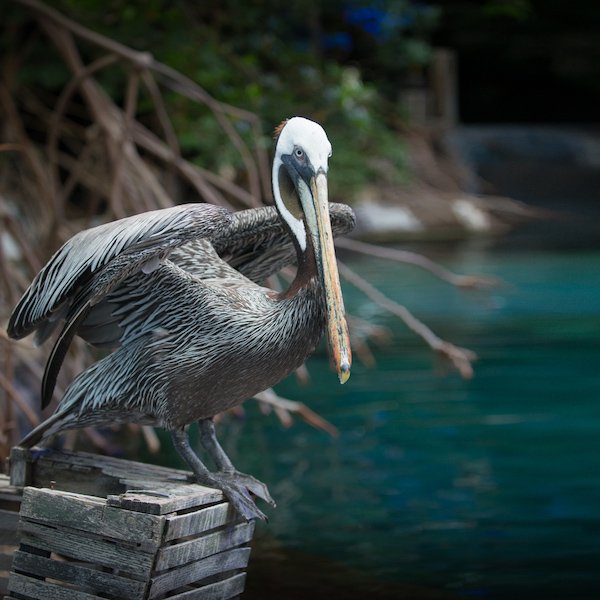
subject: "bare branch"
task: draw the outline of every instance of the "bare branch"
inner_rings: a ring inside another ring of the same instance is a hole
[[[59,97],[49,123],[47,141],[46,145],[47,149],[47,153],[51,167],[50,171],[55,189],[59,189],[58,162],[57,158],[58,152],[58,142],[60,126],[62,124],[64,113],[70,99],[77,89],[84,78],[90,77],[98,71],[110,65],[115,63],[117,59],[116,55],[107,55],[91,63],[85,68],[80,71],[64,88]],[[62,209],[61,197],[57,197],[57,208]],[[57,213],[55,217],[58,219],[62,213]]]
[[[255,397],[259,402],[264,403],[272,407],[284,426],[289,427],[292,423],[291,414],[296,414],[309,424],[318,429],[325,431],[335,437],[339,434],[337,428],[326,420],[313,411],[304,404],[300,402],[293,401],[283,398],[275,393],[271,388],[255,395]]]
[[[368,341],[373,340],[378,344],[388,342],[390,338],[390,332],[385,328],[376,325],[370,322],[353,315],[347,314],[352,350],[353,354],[367,367],[371,368],[376,365],[376,360],[369,346]]]
[[[416,266],[431,273],[440,279],[458,288],[475,289],[487,289],[499,286],[502,282],[496,278],[471,275],[459,275],[452,272],[441,265],[420,254],[404,250],[370,244],[347,238],[338,238],[335,246],[352,251],[376,257]]]
[[[249,149],[230,121],[229,116],[252,123],[254,131],[260,130],[258,117],[253,113],[218,101],[193,81],[174,69],[155,60],[150,53],[136,51],[113,40],[90,30],[60,14],[55,10],[35,0],[14,0],[43,16],[40,24],[48,31],[54,29],[58,26],[97,46],[117,55],[133,64],[139,69],[152,71],[159,76],[163,84],[170,89],[182,95],[207,106],[241,156],[248,176],[250,191],[254,206],[260,206],[262,202],[261,188],[268,189],[268,173],[265,181],[264,169],[258,169]],[[259,152],[258,163],[262,165],[265,157]]]
[[[149,70],[142,70],[141,73],[142,80],[151,97],[155,110],[158,121],[161,127],[167,144],[173,156],[179,156],[181,155],[179,142],[168,113],[166,105],[160,91],[159,86]],[[169,189],[170,196],[174,198],[176,193],[175,176],[175,171],[172,164],[167,164],[167,189]]]
[[[376,303],[398,317],[414,332],[418,335],[435,351],[448,358],[464,378],[468,379],[473,376],[472,362],[477,358],[475,353],[467,349],[458,347],[440,338],[423,323],[416,318],[407,308],[390,299],[344,264],[338,261],[338,266],[340,273],[344,278]]]
[[[39,419],[33,410],[17,390],[9,379],[2,373],[0,373],[0,386],[4,389],[8,396],[25,416],[32,426],[39,424]]]
[[[5,122],[10,124],[10,129],[17,139],[15,143],[20,148],[21,153],[30,169],[33,176],[33,180],[39,200],[38,207],[46,213],[51,215],[51,209],[55,201],[55,197],[52,191],[47,171],[42,160],[37,151],[30,142],[17,109],[10,92],[2,82],[0,82],[0,107],[5,117]]]
[[[158,453],[161,447],[160,440],[154,428],[150,426],[141,426],[141,430],[149,452],[152,454]]]

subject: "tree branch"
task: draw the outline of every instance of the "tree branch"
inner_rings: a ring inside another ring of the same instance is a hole
[[[255,395],[255,398],[260,402],[271,406],[284,426],[289,427],[292,423],[291,414],[295,414],[299,416],[309,424],[314,427],[325,431],[335,437],[339,434],[337,428],[309,408],[304,403],[289,400],[277,395],[272,389],[268,389]]]
[[[496,278],[470,275],[459,275],[452,272],[441,265],[420,254],[404,250],[370,244],[347,238],[338,238],[335,245],[341,248],[375,257],[416,266],[431,273],[440,279],[456,287],[466,289],[488,289],[500,285],[501,281]]]
[[[440,338],[423,323],[416,318],[407,308],[393,301],[341,262],[338,260],[338,268],[341,275],[349,282],[364,293],[368,297],[382,307],[401,319],[407,326],[411,330],[421,337],[433,350],[448,358],[464,378],[468,379],[473,376],[472,362],[477,358],[475,353],[467,349],[458,347]]]

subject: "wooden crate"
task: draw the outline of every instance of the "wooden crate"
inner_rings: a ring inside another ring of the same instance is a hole
[[[17,538],[17,529],[19,518],[19,510],[21,502],[21,490],[11,486],[8,476],[4,475],[0,475],[0,598],[4,597],[8,580],[9,573],[14,555],[18,545]]]
[[[190,473],[90,454],[14,449],[11,454],[11,490],[23,489],[19,517],[19,546],[14,555],[8,581],[6,598],[32,599],[89,600],[97,598],[203,600],[217,600],[238,597],[243,591],[254,523],[240,522],[220,491],[187,482]]]

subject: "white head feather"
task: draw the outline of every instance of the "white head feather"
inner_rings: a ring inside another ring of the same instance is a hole
[[[288,211],[279,192],[279,185],[278,180],[279,170],[283,165],[281,157],[285,155],[291,155],[295,148],[301,148],[304,152],[309,163],[313,168],[315,173],[322,171],[327,173],[328,167],[328,160],[332,152],[332,147],[323,128],[318,123],[302,117],[293,117],[286,121],[278,137],[273,165],[272,178],[273,191],[276,204],[282,217],[288,224],[298,240],[302,250],[306,250],[306,233],[303,221],[297,218]]]

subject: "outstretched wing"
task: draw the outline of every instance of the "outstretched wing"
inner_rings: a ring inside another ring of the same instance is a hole
[[[255,282],[261,282],[286,266],[295,264],[297,255],[291,237],[285,230],[283,222],[273,206],[236,212],[232,221],[218,239],[210,238],[219,255],[242,274]],[[333,234],[337,237],[351,232],[355,225],[355,214],[349,206],[338,203],[329,203],[329,210]]]
[[[7,331],[10,337],[20,339],[36,331],[36,343],[43,343],[52,333],[60,321],[73,307],[73,302],[80,292],[106,268],[103,276],[108,282],[109,274],[116,278],[119,271],[122,276],[139,269],[152,270],[169,251],[194,239],[215,235],[230,222],[230,213],[224,209],[208,204],[189,204],[144,213],[105,224],[80,232],[67,241],[53,256],[46,265],[37,275],[16,306],[9,320]],[[114,259],[118,261],[109,266]]]
[[[262,284],[267,278],[287,266],[295,264],[297,255],[291,238],[286,231],[282,220],[273,206],[248,209],[233,213],[230,224],[205,240],[194,241],[179,248],[170,256],[171,260],[185,270],[201,278],[229,276],[233,270],[258,284]],[[349,233],[355,226],[355,214],[349,206],[337,203],[330,203],[329,208],[333,234],[337,237]],[[213,260],[206,260],[206,255],[216,252],[223,262],[219,264]]]
[[[266,278],[296,261],[296,253],[292,241],[274,207],[260,207],[241,211],[231,214],[230,222],[221,229],[213,231],[208,237],[191,241],[173,250],[169,255],[169,261],[196,278],[213,281],[224,287],[231,285],[239,288],[247,285],[262,284]],[[96,347],[115,348],[119,344],[125,331],[124,325],[140,320],[143,315],[153,310],[153,294],[143,273],[128,278],[114,293],[107,296],[89,312],[84,321],[78,326],[77,334]],[[331,203],[330,208],[333,235],[342,235],[351,231],[354,226],[354,213],[347,205]]]
[[[64,244],[36,277],[17,305],[10,318],[7,330],[10,337],[21,338],[35,331],[37,343],[44,342],[64,318],[65,324],[48,360],[42,384],[42,407],[46,406],[52,395],[59,369],[72,339],[92,308],[113,291],[126,279],[140,270],[149,273],[156,269],[162,260],[175,248],[198,238],[214,235],[230,222],[230,213],[222,208],[207,204],[189,204],[141,214],[102,225],[79,233]]]

